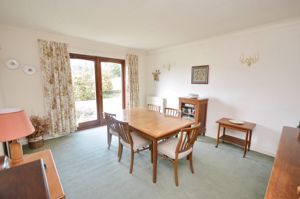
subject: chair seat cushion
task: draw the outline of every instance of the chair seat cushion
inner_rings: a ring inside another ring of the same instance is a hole
[[[176,148],[179,141],[179,139],[177,138],[170,138],[158,144],[158,153],[164,155],[165,155],[172,159],[175,159]],[[178,159],[180,159],[187,156],[188,155],[192,152],[192,148],[189,149],[189,150],[182,152],[178,154]]]
[[[113,135],[118,136],[118,132],[117,132],[110,128],[109,131],[109,133]]]
[[[133,148],[135,152],[138,149],[142,149],[140,148],[145,147],[149,145],[150,143],[150,141],[138,135],[137,133],[133,132],[132,131],[131,135],[133,143]],[[124,139],[121,139],[120,142],[126,147],[130,148],[130,144],[127,143],[122,140]]]

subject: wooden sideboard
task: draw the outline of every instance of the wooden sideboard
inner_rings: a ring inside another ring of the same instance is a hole
[[[49,190],[51,199],[63,199],[66,197],[65,196],[55,164],[53,158],[51,151],[52,150],[44,150],[46,151],[42,151],[30,154],[24,155],[24,159],[21,162],[15,163],[10,162],[10,167],[13,167],[27,163],[37,160],[41,159],[45,162],[46,167],[45,171]]]
[[[271,174],[265,196],[265,199],[296,199],[300,198],[300,190],[299,192],[300,186],[300,130],[297,128],[287,127],[283,127],[283,129],[280,141],[278,150],[275,158]]]
[[[202,99],[198,99],[181,97],[179,99],[179,108],[182,112],[182,117],[183,117],[194,120],[196,124],[197,123],[201,122],[200,130],[199,134],[205,135],[206,129],[206,125],[207,109],[208,99],[206,98]]]
[[[44,166],[44,162],[40,159],[14,167],[2,170],[0,173],[0,198],[3,199],[50,199],[50,196]]]

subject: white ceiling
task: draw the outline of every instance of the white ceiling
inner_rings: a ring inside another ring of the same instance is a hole
[[[213,36],[287,18],[296,17],[300,16],[300,0],[0,0],[0,24],[25,27],[40,30],[54,32],[104,42],[111,43],[134,48],[147,49],[153,49],[197,40]]]

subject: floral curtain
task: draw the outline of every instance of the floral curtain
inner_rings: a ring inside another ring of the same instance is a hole
[[[67,48],[67,44],[51,41],[47,41],[39,39],[38,41],[40,52],[40,66],[42,74],[43,82],[44,95],[45,111],[51,122],[50,133],[55,136],[65,135],[76,130],[75,102],[73,93],[70,60],[69,54]]]
[[[130,54],[126,56],[126,60],[127,78],[127,87],[126,96],[127,108],[131,108],[139,106],[139,88],[138,69],[138,56],[136,55],[130,55]]]

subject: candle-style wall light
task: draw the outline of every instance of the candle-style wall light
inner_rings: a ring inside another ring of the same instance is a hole
[[[241,63],[246,64],[250,67],[252,64],[256,63],[259,59],[259,55],[257,54],[253,56],[245,56],[243,53],[240,57],[240,59]]]

